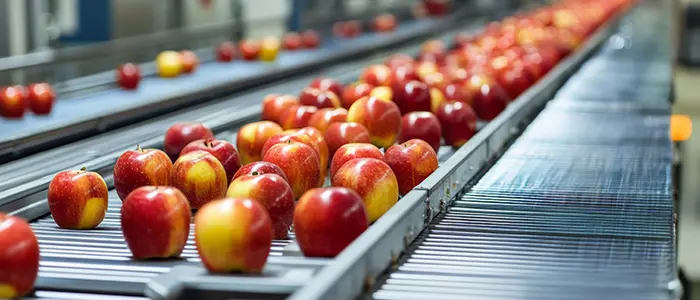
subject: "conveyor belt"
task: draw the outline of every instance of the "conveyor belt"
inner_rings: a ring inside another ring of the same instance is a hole
[[[386,275],[371,296],[375,299],[669,299],[677,296],[671,175],[672,152],[669,137],[669,115],[670,62],[667,20],[657,13],[659,2],[646,1],[626,18],[616,35],[567,82],[554,99],[481,179],[443,215],[438,216],[410,247],[393,271]]]

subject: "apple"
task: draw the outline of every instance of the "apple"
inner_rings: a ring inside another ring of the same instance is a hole
[[[241,162],[239,154],[233,145],[229,142],[212,138],[204,139],[193,141],[183,148],[180,155],[195,151],[204,151],[211,154],[217,158],[224,168],[227,178],[227,182],[231,181],[234,175],[241,167]]]
[[[237,48],[235,44],[233,42],[229,41],[223,41],[216,49],[216,57],[218,61],[223,62],[228,62],[232,61],[237,54]]]
[[[193,51],[189,50],[182,50],[180,52],[183,68],[183,72],[186,73],[192,73],[197,67],[199,63],[199,60],[197,56]]]
[[[173,163],[166,153],[157,149],[143,149],[139,146],[134,150],[128,150],[119,156],[115,164],[113,174],[114,186],[120,199],[123,200],[135,189],[143,186],[169,186],[169,176]]]
[[[195,239],[196,247],[203,264],[210,272],[219,273],[241,272],[250,273],[261,273],[269,255],[274,234],[271,220],[263,205],[252,199],[238,198],[225,198],[209,202],[198,211],[195,216]]]
[[[92,229],[98,226],[104,218],[107,210],[108,202],[108,191],[107,186],[103,178],[98,173],[86,171],[86,169],[78,170],[63,171],[57,174],[50,183],[48,189],[48,205],[52,216],[59,227],[67,229]]]
[[[305,48],[313,49],[318,47],[320,44],[320,36],[316,31],[312,30],[307,30],[303,32],[302,31],[301,37],[302,43]]]
[[[402,114],[406,114],[410,112],[419,111],[431,111],[431,97],[429,87],[423,82],[412,80],[396,88],[393,100],[399,108]]]
[[[28,295],[32,290],[38,274],[40,254],[40,250],[36,236],[29,225],[25,220],[15,216],[9,216],[0,211],[0,267],[0,298],[5,299],[10,299],[22,297]]]
[[[471,33],[467,32],[460,32],[455,35],[454,42],[456,46],[460,48],[468,45],[474,42],[475,38]]]
[[[497,80],[500,85],[505,90],[507,94],[510,99],[515,99],[529,88],[531,84],[527,77],[526,72],[522,67],[511,67],[498,75]]]
[[[465,87],[464,85],[460,85],[452,83],[450,83],[441,90],[445,98],[448,102],[455,101],[462,102],[469,105],[473,105],[474,97],[469,88]]]
[[[399,194],[397,178],[389,166],[383,160],[372,158],[359,158],[348,161],[336,172],[332,178],[332,186],[349,188],[355,191],[363,198],[363,202],[367,211],[370,222],[375,222],[397,202]]]
[[[439,150],[441,139],[441,127],[440,122],[436,116],[432,113],[423,111],[424,112],[412,112],[403,116],[402,121],[402,128],[398,140],[399,143],[404,143],[413,139],[419,139],[428,143],[433,149],[436,154]]]
[[[487,76],[478,74],[471,77],[467,84],[469,88],[473,93],[473,104],[472,106],[478,117],[484,120],[491,120],[498,116],[506,107],[510,100],[505,92],[501,87],[496,84],[494,80]]]
[[[338,81],[331,78],[324,77],[320,77],[313,80],[309,86],[311,88],[315,88],[324,91],[329,91],[334,93],[338,97],[343,96],[344,88],[343,84]]]
[[[251,39],[246,39],[239,42],[240,53],[242,58],[247,61],[252,61],[257,60],[259,55],[261,51],[261,45],[260,41]]]
[[[55,100],[56,96],[51,86],[47,83],[39,83],[37,84],[32,84],[28,86],[28,105],[30,109],[34,114],[39,115],[48,115],[52,110]]]
[[[361,34],[363,27],[362,22],[358,20],[350,20],[345,22],[345,28],[347,36],[348,37],[355,37]]]
[[[231,182],[227,192],[227,197],[234,198],[242,198],[251,199],[256,201],[264,206],[271,219],[272,225],[274,232],[274,239],[286,239],[291,225],[295,206],[293,192],[288,182],[283,178],[275,174],[258,174],[256,175],[244,175]]]
[[[439,68],[437,64],[435,62],[429,61],[422,61],[418,63],[417,62],[416,71],[418,75],[421,79],[424,79],[430,74],[439,72]]]
[[[436,88],[440,90],[441,90],[449,84],[449,82],[445,75],[441,73],[437,72],[435,73],[428,73],[423,80],[427,86],[428,85],[431,88]]]
[[[431,106],[431,112],[436,113],[439,107],[443,104],[448,103],[448,101],[441,90],[437,88],[430,88]]]
[[[375,146],[371,144],[367,143],[350,143],[342,146],[337,149],[332,158],[330,171],[331,179],[339,169],[346,163],[351,160],[358,158],[374,158],[382,160],[384,159],[382,152]]]
[[[325,139],[329,149],[329,157],[333,157],[337,150],[343,145],[353,143],[369,143],[371,142],[369,133],[365,127],[359,123],[349,122],[342,123],[334,123],[329,126],[324,135],[324,139]]]
[[[343,92],[342,97],[342,101],[343,107],[347,109],[356,101],[361,98],[369,96],[371,92],[375,87],[367,83],[361,82],[355,82],[346,86]]]
[[[2,89],[2,93],[0,95],[0,116],[7,118],[18,119],[23,117],[26,111],[28,104],[27,98],[25,94],[24,88],[21,86],[10,86]]]
[[[168,78],[177,77],[183,70],[183,63],[181,55],[177,52],[173,51],[162,51],[156,58],[156,64],[158,72],[161,77]]]
[[[270,121],[261,121],[259,122],[249,123],[240,128],[238,132],[236,142],[242,164],[249,164],[249,163],[262,160],[262,155],[261,155],[263,147],[269,138],[282,132],[284,130],[277,124]]]
[[[198,209],[208,202],[224,197],[227,189],[228,183],[225,169],[216,157],[209,153],[204,151],[194,151],[181,155],[174,164],[169,177],[170,185],[182,191],[189,201],[190,205],[193,209]]]
[[[309,190],[301,197],[294,211],[294,221],[295,237],[304,256],[311,257],[335,257],[368,228],[369,220],[361,196],[352,190],[340,187],[333,187],[329,188]]]
[[[299,97],[299,104],[307,106],[314,106],[318,108],[337,108],[341,107],[341,102],[337,95],[330,91],[324,90],[319,89],[311,87],[307,87],[302,90]]]
[[[384,64],[390,68],[390,69],[394,70],[400,67],[407,66],[413,66],[415,62],[415,59],[411,56],[407,54],[401,53],[396,54],[392,55],[386,59],[385,60]]]
[[[372,143],[379,147],[387,148],[394,143],[400,131],[401,121],[401,113],[398,106],[394,103],[381,100],[374,97],[370,97],[361,99],[355,102],[349,110],[347,122],[355,122],[365,126],[369,133]]]
[[[282,113],[280,117],[280,124],[284,130],[295,129],[300,128],[308,126],[310,120],[313,115],[318,111],[318,107],[312,106],[303,105],[301,106],[294,106],[289,108]]]
[[[302,40],[302,38],[300,34],[296,32],[289,32],[284,34],[282,38],[282,42],[284,49],[291,51],[293,51],[299,49],[303,47]]]
[[[378,99],[390,102],[392,102],[394,97],[394,93],[392,89],[392,88],[385,86],[377,86],[372,89],[369,95],[370,97],[374,97]]]
[[[329,159],[329,150],[323,134],[317,129],[313,127],[305,127],[298,130],[297,133],[304,134],[308,136],[313,140],[317,147],[320,161],[322,182],[319,184],[322,186],[325,180],[325,174],[328,167]]]
[[[136,89],[141,79],[141,72],[140,67],[136,64],[130,63],[126,63],[118,67],[116,71],[116,80],[118,84],[122,89],[131,90]]]
[[[267,140],[260,154],[264,157],[267,152],[274,146],[278,144],[284,144],[294,142],[301,143],[311,147],[319,160],[319,180],[318,185],[320,186],[324,183],[322,179],[325,179],[325,167],[327,167],[327,156],[328,158],[327,146],[323,140],[319,141],[317,137],[311,137],[308,132],[303,132],[300,130],[289,130],[274,136]],[[322,157],[326,159],[325,163],[322,162]]]
[[[281,46],[278,38],[274,37],[264,37],[261,42],[261,49],[259,55],[259,60],[267,62],[271,62],[275,60],[279,52]]]
[[[289,182],[287,177],[283,170],[276,165],[268,162],[260,161],[255,161],[257,162],[252,162],[241,167],[234,175],[233,180],[245,175],[275,174],[281,176],[285,181]]]
[[[316,112],[310,119],[308,125],[317,129],[322,133],[326,134],[325,133],[327,129],[332,123],[339,122],[344,122],[347,118],[347,110],[343,108],[323,108]]]
[[[447,51],[447,47],[445,43],[441,40],[429,40],[425,42],[424,42],[421,48],[421,52],[424,53],[444,53]]]
[[[266,120],[276,122],[280,122],[280,118],[282,113],[286,110],[294,106],[298,106],[299,104],[298,98],[294,96],[288,95],[271,94],[264,97],[262,107],[262,120]]]
[[[320,161],[315,150],[307,145],[290,140],[273,146],[264,154],[263,160],[275,164],[280,167],[287,176],[295,198],[298,199],[305,192],[310,189],[318,186],[320,179]]]
[[[205,125],[201,123],[179,122],[181,123],[176,123],[169,128],[166,132],[164,140],[164,150],[173,161],[175,161],[184,147],[191,142],[197,140],[202,139],[213,138],[214,136],[213,132]]]
[[[366,68],[361,75],[360,80],[374,86],[391,86],[393,76],[392,71],[388,66],[384,65],[380,65],[372,65]]]
[[[432,146],[420,139],[412,139],[389,148],[384,155],[384,159],[396,176],[399,184],[399,193],[405,195],[435,171],[438,167],[438,157]]]
[[[376,17],[375,17],[372,23],[372,26],[376,32],[388,32],[392,31],[396,28],[397,24],[397,21],[395,16],[391,14],[382,14]]]
[[[440,123],[443,137],[446,143],[454,147],[460,147],[465,143],[476,133],[477,119],[477,115],[471,107],[461,102],[452,102],[441,106],[436,115]]]
[[[124,199],[121,209],[121,227],[126,243],[134,258],[141,259],[178,257],[183,251],[187,242],[190,230],[190,224],[192,217],[190,205],[185,195],[176,188],[164,186],[143,186],[134,190]]]

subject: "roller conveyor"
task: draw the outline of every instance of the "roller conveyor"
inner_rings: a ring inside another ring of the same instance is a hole
[[[670,188],[670,143],[668,139],[668,98],[621,101],[596,99],[595,92],[580,98],[565,96],[571,85],[589,86],[590,80],[606,80],[586,74],[590,64],[606,58],[635,54],[634,61],[642,60],[651,66],[662,52],[639,53],[634,43],[646,41],[629,23],[648,13],[658,2],[647,1],[629,15],[618,33],[567,83],[541,113],[502,156],[500,148],[528,121],[528,116],[537,112],[534,98],[558,87],[559,82],[606,34],[604,29],[587,47],[544,78],[493,122],[479,125],[483,130],[457,151],[443,147],[440,152],[441,169],[404,198],[336,259],[309,259],[301,257],[292,240],[275,241],[263,276],[213,276],[203,273],[190,240],[181,261],[131,261],[119,229],[119,202],[113,192],[107,217],[98,230],[74,232],[59,230],[48,216],[31,223],[43,248],[40,276],[34,297],[41,299],[141,299],[144,295],[160,299],[191,298],[281,299],[291,295],[293,299],[351,299],[365,287],[369,296],[379,299],[628,299],[668,299],[676,276],[673,216]],[[254,96],[239,99],[239,106],[225,108],[224,102],[193,111],[191,120],[206,120],[220,138],[233,139],[236,126],[251,119],[259,110],[256,104],[267,91],[261,91]],[[115,136],[95,137],[97,141],[121,140],[121,148],[97,143],[93,158],[76,156],[61,163],[66,167],[86,162],[109,175],[110,162],[128,145],[142,141],[157,148],[162,137],[137,126]],[[0,189],[0,209],[18,210],[19,214],[33,219],[46,214],[41,189],[43,177],[32,177],[36,185],[23,186],[25,194],[11,186]],[[611,80],[622,78],[639,85],[654,86],[660,96],[668,78],[646,76],[648,71],[611,73]],[[343,81],[358,77],[360,66],[335,70]],[[610,44],[623,35],[629,48],[617,49]],[[287,86],[291,91],[309,82],[307,77]],[[481,166],[501,156],[482,177]],[[17,196],[15,204],[1,201],[8,194]],[[174,118],[164,118],[155,122],[167,127]],[[248,113],[249,117],[231,117],[235,111]],[[390,263],[395,267],[375,281]],[[468,192],[462,195],[463,185],[467,184]],[[594,89],[605,95],[603,87]],[[632,27],[634,35],[624,31]],[[162,130],[153,125],[148,130]]]
[[[670,76],[668,50],[655,41],[667,27],[647,11],[654,5],[647,3],[629,16],[616,36],[569,80],[552,101],[483,177],[422,233],[372,295],[374,299],[666,299],[678,297],[675,261],[673,204],[671,186],[672,155],[668,121]],[[623,45],[615,45],[621,38],[626,40]]]

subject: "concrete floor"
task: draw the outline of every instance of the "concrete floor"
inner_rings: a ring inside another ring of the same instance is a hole
[[[683,167],[680,200],[678,243],[679,251],[679,263],[690,280],[695,283],[692,289],[691,299],[700,300],[700,237],[700,200],[700,185],[698,181],[700,177],[700,76],[700,69],[679,68],[676,73],[675,83],[676,93],[676,103],[673,108],[674,113],[689,115],[693,121],[693,137],[685,143],[683,152]]]

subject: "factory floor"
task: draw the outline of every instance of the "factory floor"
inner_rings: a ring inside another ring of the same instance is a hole
[[[684,143],[682,162],[683,162],[680,201],[678,242],[679,256],[679,263],[689,280],[694,283],[691,289],[692,293],[688,299],[700,300],[700,183],[700,134],[700,68],[691,69],[683,67],[679,67],[676,72],[675,85],[676,101],[672,111],[677,114],[687,114],[693,121],[693,137]]]

